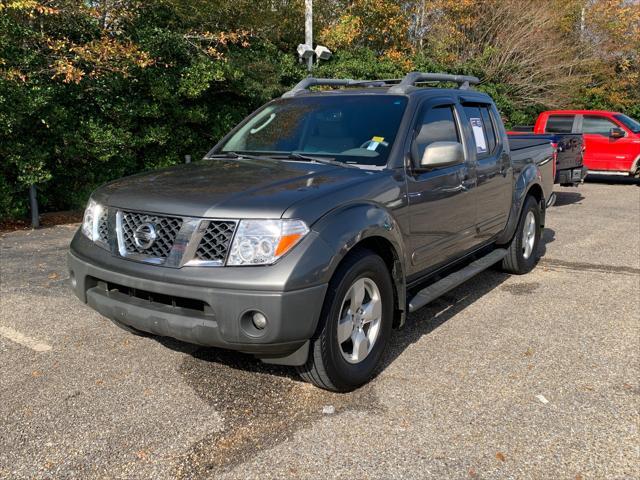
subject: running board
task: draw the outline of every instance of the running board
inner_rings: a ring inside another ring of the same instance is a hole
[[[463,283],[469,279],[500,261],[507,255],[507,249],[495,249],[489,254],[474,261],[460,270],[456,271],[451,274],[420,291],[409,301],[409,312],[414,312],[449,291]]]

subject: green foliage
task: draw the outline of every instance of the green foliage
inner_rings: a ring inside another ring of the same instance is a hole
[[[22,44],[45,35],[58,41],[73,39],[74,45],[91,45],[105,33],[89,12],[76,11],[44,16],[33,12],[8,16],[0,10],[0,132],[0,218],[26,216],[28,185],[37,183],[42,211],[83,207],[89,193],[99,184],[121,176],[183,162],[185,154],[201,157],[232,127],[259,105],[283,92],[285,87],[299,80],[304,73],[291,54],[286,54],[264,39],[232,34],[206,34],[194,40],[185,39],[192,32],[193,24],[178,25],[169,2],[145,3],[125,16],[128,22],[119,26],[119,41],[126,46],[135,40],[136,48],[153,59],[152,63],[130,65],[127,70],[111,68],[102,58],[101,71],[95,71],[83,64],[81,76],[57,77],[52,66],[56,60],[48,48],[22,49]],[[113,62],[123,63],[117,55],[127,55],[110,40],[108,44]],[[44,23],[37,22],[32,21],[31,15]]]
[[[295,57],[295,47],[303,37],[302,0],[271,2],[268,8],[251,0],[128,0],[123,2],[72,0],[23,0],[0,3],[0,218],[27,216],[29,184],[37,184],[42,211],[82,207],[93,188],[114,178],[182,162],[187,153],[195,159],[205,154],[224,134],[255,108],[285,91],[308,73]],[[489,68],[502,53],[500,41],[467,56],[462,39],[475,46],[474,31],[485,23],[476,9],[490,7],[493,0],[437,0],[433,2],[357,1],[315,1],[315,28],[319,38],[335,50],[333,58],[315,68],[317,76],[359,78],[398,78],[412,70],[473,74],[484,80],[479,88],[494,97],[507,125],[530,124],[544,105],[514,101],[514,90],[524,87],[510,79],[511,64],[507,62],[506,74],[489,74]],[[628,43],[624,56],[608,62],[610,69],[599,69],[582,88],[572,92],[575,106],[619,110],[640,118],[637,47]],[[566,41],[574,42],[576,14],[560,17]],[[599,31],[621,35],[622,23],[603,22]],[[508,62],[519,59],[517,50]]]

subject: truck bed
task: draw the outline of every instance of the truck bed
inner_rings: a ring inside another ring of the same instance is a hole
[[[544,141],[551,142],[555,147],[557,151],[554,177],[554,183],[558,183],[562,185],[578,185],[587,173],[583,166],[583,150],[584,142],[582,134],[536,134],[531,132],[513,131],[508,133],[509,138],[512,149],[525,148],[529,143],[533,144],[537,141]]]
[[[542,177],[542,184],[545,190],[550,196],[553,189],[555,172],[553,167],[554,149],[550,140],[542,135],[521,136],[519,135],[509,135],[509,141],[512,163],[516,172],[521,170],[532,162],[537,165]]]

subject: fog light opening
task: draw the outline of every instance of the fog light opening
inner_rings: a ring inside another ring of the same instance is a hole
[[[265,315],[260,312],[254,312],[252,316],[252,322],[255,328],[259,330],[262,330],[266,327],[267,323],[267,319]]]

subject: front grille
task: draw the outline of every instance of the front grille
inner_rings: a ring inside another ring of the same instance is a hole
[[[108,210],[105,208],[103,208],[98,219],[98,225],[97,229],[98,233],[98,240],[104,244],[108,243]]]
[[[236,221],[210,221],[195,253],[195,259],[201,261],[207,261],[224,262],[227,256],[236,225]]]
[[[136,253],[158,258],[167,258],[174,244],[177,235],[182,225],[183,218],[162,216],[142,213],[122,211],[122,234],[124,247],[128,253]],[[145,249],[141,248],[135,243],[134,236],[137,228],[144,223],[150,223],[154,225],[157,237],[151,246]]]

